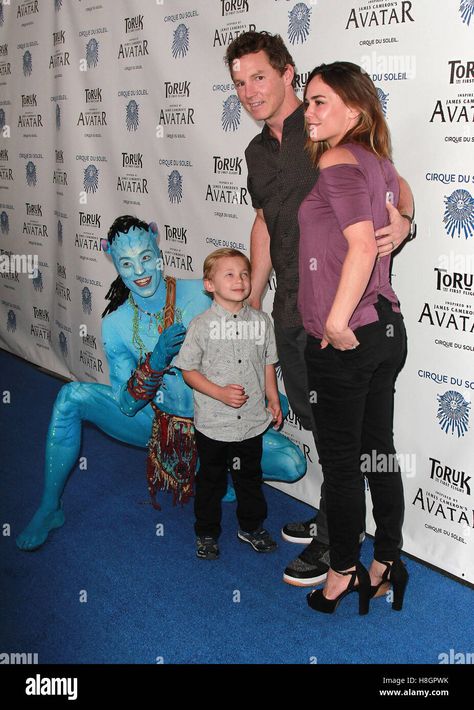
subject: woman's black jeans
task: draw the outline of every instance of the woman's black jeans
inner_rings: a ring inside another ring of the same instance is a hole
[[[321,340],[308,335],[305,357],[307,366],[309,390],[318,439],[318,450],[325,484],[331,567],[341,571],[354,566],[359,556],[359,534],[365,527],[365,496],[364,475],[367,476],[371,492],[376,530],[374,546],[374,558],[389,561],[399,558],[402,541],[402,526],[404,514],[403,487],[393,441],[393,415],[394,381],[406,355],[406,332],[401,314],[393,312],[390,302],[380,295],[376,307],[380,320],[358,328],[355,333],[360,345],[354,350],[340,351],[330,346],[320,349]]]

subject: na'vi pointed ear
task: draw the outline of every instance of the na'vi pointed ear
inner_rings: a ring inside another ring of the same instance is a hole
[[[110,246],[111,246],[108,240],[109,239],[104,239],[103,237],[100,241],[102,251],[105,253],[110,253]]]
[[[156,222],[150,222],[148,226],[149,231],[155,238],[159,236],[159,231]]]

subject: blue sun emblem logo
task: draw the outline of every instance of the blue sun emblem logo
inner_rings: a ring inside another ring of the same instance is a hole
[[[311,8],[302,3],[297,3],[289,13],[288,37],[291,44],[300,43],[298,42],[304,43],[309,36]]]
[[[168,177],[168,192],[169,198],[171,203],[180,203],[182,199],[182,177],[177,170],[173,170]]]
[[[82,289],[82,307],[84,313],[91,314],[92,310],[92,295],[90,290],[87,286]]]
[[[14,332],[16,331],[17,324],[15,312],[13,310],[9,310],[7,316],[7,331]]]
[[[30,76],[32,72],[32,58],[31,54],[29,50],[26,50],[23,56],[23,70],[24,76]]]
[[[8,234],[9,232],[9,217],[7,212],[3,210],[0,214],[0,227],[2,234]]]
[[[443,220],[448,235],[452,237],[457,236],[459,239],[463,234],[466,239],[473,236],[474,232],[474,199],[468,191],[463,189],[459,189],[454,191],[451,195],[445,198],[445,210]]]
[[[466,401],[460,393],[454,390],[450,390],[441,395],[437,395],[438,403],[438,408],[437,417],[442,430],[446,433],[457,434],[458,437],[463,436],[468,429],[470,403]]]
[[[42,292],[44,287],[42,274],[43,273],[38,270],[36,277],[32,280],[35,291]]]
[[[26,181],[29,186],[36,186],[37,181],[37,177],[36,166],[32,161],[28,161],[26,168]]]
[[[88,42],[86,46],[86,55],[87,67],[88,69],[97,66],[99,59],[99,54],[98,43],[95,38],[91,38]]]
[[[474,15],[474,0],[461,0],[459,10],[461,14],[462,21],[469,26],[471,20]]]
[[[232,94],[224,101],[221,120],[223,131],[236,131],[239,127],[241,115],[241,104],[236,94]]]
[[[139,108],[137,102],[133,99],[129,101],[126,107],[126,126],[129,131],[136,131],[138,127],[139,123]]]
[[[382,108],[383,113],[385,117],[387,116],[388,102],[388,100],[389,94],[384,92],[380,87],[376,87],[377,95]]]
[[[99,171],[95,165],[88,165],[84,172],[84,180],[83,182],[85,191],[94,193],[98,190],[99,175]]]
[[[172,48],[172,54],[174,58],[186,56],[189,48],[189,30],[184,24],[180,24],[176,29],[173,35]]]

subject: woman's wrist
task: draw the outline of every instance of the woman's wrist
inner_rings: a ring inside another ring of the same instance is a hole
[[[347,321],[339,321],[328,318],[325,325],[325,332],[329,335],[335,335],[344,332],[348,327]]]

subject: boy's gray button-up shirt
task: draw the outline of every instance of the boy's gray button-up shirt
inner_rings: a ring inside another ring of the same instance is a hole
[[[214,301],[208,310],[194,318],[189,325],[184,342],[172,365],[183,370],[197,370],[213,383],[223,386],[230,384],[241,384],[249,398],[241,408],[235,408],[194,390],[194,422],[197,430],[210,438],[221,441],[241,441],[258,435],[265,431],[272,421],[272,416],[265,406],[265,366],[276,363],[278,359],[272,322],[269,316],[246,305],[236,314],[232,314]]]

